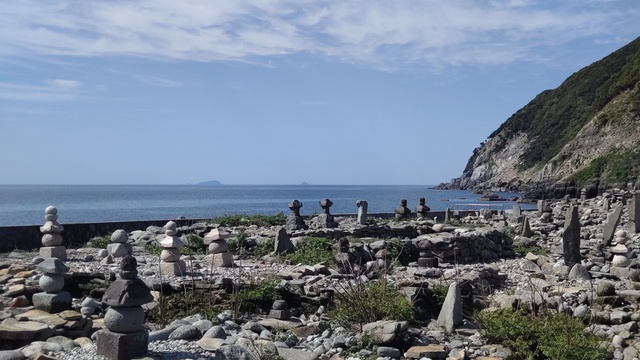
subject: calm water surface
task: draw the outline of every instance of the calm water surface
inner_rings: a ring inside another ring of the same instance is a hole
[[[301,214],[306,215],[320,212],[319,199],[328,198],[335,204],[331,207],[331,214],[353,214],[357,212],[356,204],[357,200],[367,200],[369,213],[391,213],[401,199],[406,197],[410,210],[417,206],[419,197],[425,197],[432,211],[444,210],[448,207],[452,209],[461,204],[477,203],[480,196],[467,191],[453,190],[433,190],[425,186],[407,186],[273,185],[233,185],[211,186],[179,185],[24,185],[0,185],[0,226],[44,224],[44,209],[51,204],[59,209],[59,223],[68,223],[149,220],[163,220],[184,216],[188,218],[207,218],[228,214],[275,214],[279,212],[289,213],[287,204],[295,198],[303,203]],[[513,202],[485,202],[497,208],[511,209]],[[503,197],[519,196],[523,194],[501,193]]]

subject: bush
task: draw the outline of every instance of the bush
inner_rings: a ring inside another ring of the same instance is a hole
[[[297,243],[295,252],[284,254],[283,259],[295,264],[301,263],[303,264],[312,265],[323,262],[329,265],[334,263],[334,255],[333,242],[327,239],[319,237],[304,237]]]
[[[218,224],[221,226],[232,227],[254,225],[263,227],[270,226],[281,226],[285,224],[286,220],[286,216],[281,211],[277,214],[273,215],[266,215],[258,214],[254,215],[240,214],[228,214],[211,219],[211,222]]]
[[[481,311],[478,316],[483,328],[482,334],[487,342],[501,344],[510,348],[513,352],[509,359],[543,359],[584,360],[599,360],[605,358],[606,350],[600,345],[604,339],[593,334],[585,331],[586,326],[580,320],[558,312],[548,312],[538,315],[521,310],[514,311],[505,309],[494,311]]]
[[[94,237],[89,240],[87,244],[88,247],[93,248],[106,249],[107,245],[111,243],[110,235],[105,235],[107,236],[100,236]]]
[[[370,283],[364,283],[360,282],[347,284],[340,290],[335,293],[335,307],[329,311],[329,315],[332,319],[342,326],[353,329],[362,330],[362,325],[372,322],[383,320],[412,321],[414,318],[414,309],[412,305],[406,297],[385,280],[382,280]]]
[[[270,309],[274,301],[280,299],[281,297],[278,286],[278,282],[275,280],[266,280],[246,285],[236,290],[231,299],[231,305],[236,313],[252,312],[258,310],[266,310]]]
[[[202,315],[207,319],[214,319],[220,311],[220,307],[216,303],[220,300],[214,293],[202,290],[195,291],[186,291],[182,293],[176,293],[171,295],[158,297],[157,306],[149,310],[147,314],[149,320],[163,326],[176,319],[178,319],[198,313]]]
[[[204,239],[196,234],[190,234],[186,236],[185,246],[180,249],[181,254],[185,255],[196,254],[207,254],[207,245],[204,244]]]

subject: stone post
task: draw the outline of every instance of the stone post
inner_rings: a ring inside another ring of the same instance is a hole
[[[512,213],[510,219],[512,223],[520,223],[522,220],[522,211],[520,205],[516,204],[514,204],[512,211]]]
[[[154,300],[147,285],[137,277],[137,260],[131,256],[125,256],[122,261],[119,274],[121,278],[114,281],[106,291],[103,297],[103,303],[109,306],[104,318],[106,329],[97,332],[96,339],[97,353],[111,360],[123,360],[141,357],[148,352],[148,332],[144,329],[145,311],[141,306]]]
[[[355,203],[358,209],[357,218],[357,223],[361,225],[366,225],[368,214],[367,215],[368,209],[368,202],[364,200],[359,200]]]
[[[40,257],[47,258],[57,258],[63,261],[67,259],[66,250],[62,244],[63,240],[60,234],[65,228],[57,222],[58,217],[57,212],[57,208],[53,206],[50,206],[45,209],[45,219],[46,221],[44,225],[40,227],[40,231],[44,234],[42,240],[43,247],[40,248],[39,253]]]
[[[566,216],[563,237],[563,248],[565,265],[571,268],[576,264],[581,263],[580,244],[580,228],[578,208],[577,206],[572,205],[568,211]]]
[[[177,235],[177,224],[173,221],[169,221],[165,226],[165,237],[159,242],[163,249],[160,255],[160,271],[162,275],[169,276],[179,276],[186,275],[186,265],[184,261],[180,259],[181,255],[179,249],[185,245]]]
[[[320,205],[322,209],[322,213],[318,217],[318,225],[323,228],[334,228],[339,225],[334,221],[334,217],[330,213],[330,207],[334,204],[327,198],[320,200]]]
[[[631,233],[635,234],[640,232],[640,201],[639,194],[640,196],[640,191],[635,190],[631,199],[629,211],[629,219],[630,229]]]
[[[43,292],[33,294],[32,301],[36,309],[42,310],[51,313],[57,313],[62,311],[71,309],[72,299],[71,295],[68,291],[63,291],[65,283],[64,274],[70,270],[59,258],[52,258],[50,257],[38,264],[37,269],[39,272],[43,273],[39,280],[39,285]]]
[[[445,210],[444,223],[447,224],[450,222],[451,216],[451,212],[450,208],[446,208]]]

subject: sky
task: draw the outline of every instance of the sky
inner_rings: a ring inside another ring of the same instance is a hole
[[[217,180],[224,184],[270,184],[433,185],[460,176],[474,148],[484,141],[496,128],[543,90],[555,88],[573,73],[615,51],[640,35],[640,0],[425,0],[390,1],[368,0],[265,0],[261,1],[165,0],[2,0],[0,10],[0,184],[186,184]]]

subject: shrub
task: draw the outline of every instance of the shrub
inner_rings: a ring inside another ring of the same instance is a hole
[[[212,319],[220,313],[220,308],[217,304],[219,298],[212,292],[201,290],[195,291],[186,291],[182,293],[176,293],[171,295],[159,297],[156,307],[150,309],[147,313],[149,320],[163,326],[174,320],[199,313],[208,319]]]
[[[247,312],[252,312],[256,310],[266,310],[270,309],[274,301],[281,298],[278,286],[278,281],[271,279],[269,280],[264,280],[256,283],[248,284],[242,287],[236,289],[231,298],[231,306],[236,314]]]
[[[106,235],[104,236],[100,236],[94,237],[89,240],[87,244],[87,246],[93,248],[106,249],[107,245],[111,243],[111,239],[110,236],[112,235]]]
[[[600,345],[604,339],[593,334],[585,331],[586,326],[580,320],[558,312],[547,312],[537,315],[521,310],[514,311],[507,309],[503,309],[495,311],[481,311],[478,315],[483,328],[482,335],[490,343],[498,343],[510,348],[513,352],[509,359],[534,359],[599,360],[605,358],[606,350]]]
[[[528,246],[521,245],[519,246],[514,246],[513,249],[515,253],[521,256],[526,256],[526,254],[530,252],[531,253],[535,255],[546,256],[544,255],[549,255],[550,251],[547,249],[536,245],[532,245]]]
[[[375,282],[367,283],[358,282],[345,285],[340,290],[335,293],[335,307],[329,311],[329,316],[335,321],[342,326],[353,329],[362,330],[362,325],[380,320],[387,320],[410,321],[414,320],[414,310],[412,305],[406,297],[385,280],[380,280]]]
[[[285,254],[282,258],[293,263],[299,263],[311,265],[323,262],[327,264],[332,264],[334,261],[334,255],[333,242],[327,239],[319,237],[304,237],[297,243],[295,252]]]
[[[153,241],[148,243],[145,247],[146,251],[150,254],[155,256],[159,256],[163,249],[163,248],[157,241]]]
[[[207,245],[204,244],[204,239],[196,234],[190,234],[186,236],[185,246],[180,249],[181,254],[186,255],[194,253],[199,254],[207,254]]]

